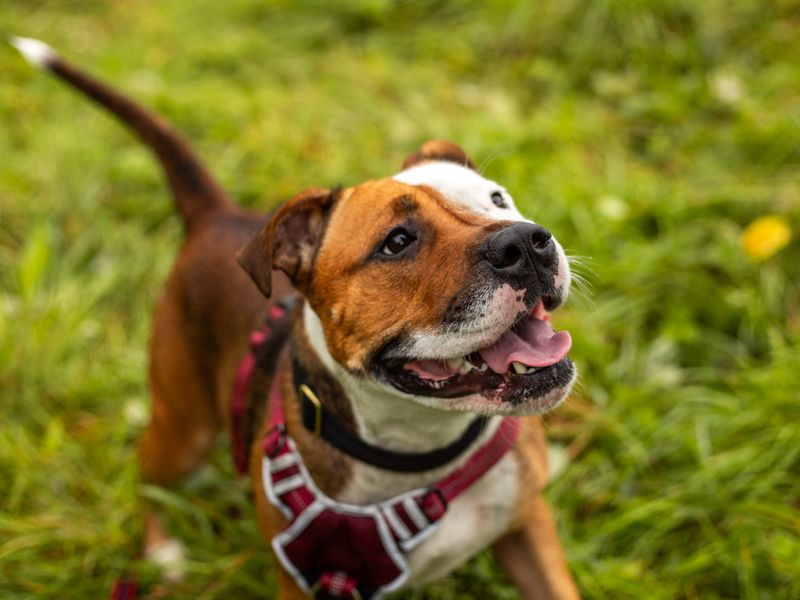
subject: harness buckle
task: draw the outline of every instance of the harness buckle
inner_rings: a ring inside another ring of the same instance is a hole
[[[336,598],[349,598],[352,600],[364,600],[358,589],[356,580],[342,571],[336,571],[322,573],[321,577],[314,585],[309,588],[309,593],[312,598],[316,598],[319,591],[325,595],[321,597]]]
[[[315,413],[314,418],[314,425],[313,432],[316,436],[320,436],[322,424],[322,406],[320,400],[310,388],[310,387],[305,384],[301,384],[298,389],[314,406]]]
[[[281,423],[271,428],[266,434],[263,445],[263,451],[269,458],[273,458],[277,456],[285,446],[286,442],[285,428]]]

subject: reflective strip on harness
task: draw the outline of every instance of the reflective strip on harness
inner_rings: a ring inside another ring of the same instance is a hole
[[[292,453],[286,453],[270,461],[270,469],[271,473],[276,473],[297,464],[297,455]]]
[[[404,525],[397,515],[393,507],[391,506],[383,508],[382,513],[388,522],[395,536],[401,540],[399,541],[407,541],[412,535],[408,528]]]
[[[428,523],[426,518],[416,503],[411,497],[408,497],[403,500],[403,506],[405,509],[406,513],[415,525],[417,529],[423,529]]]
[[[279,497],[304,485],[304,481],[301,475],[299,473],[273,483],[273,491]]]

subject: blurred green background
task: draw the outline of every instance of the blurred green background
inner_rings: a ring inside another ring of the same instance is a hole
[[[161,112],[183,130],[231,194],[243,204],[267,208],[307,186],[349,184],[394,173],[405,156],[427,138],[450,138],[465,147],[487,176],[506,185],[524,212],[552,229],[573,256],[585,282],[555,321],[572,332],[581,381],[572,399],[546,420],[551,439],[567,467],[547,489],[571,568],[586,598],[800,598],[800,243],[800,8],[796,1],[724,0],[563,0],[290,2],[261,0],[181,1],[0,0],[0,32],[42,38],[78,63]],[[258,533],[244,481],[235,481],[223,441],[213,463],[175,492],[138,487],[133,447],[149,411],[145,382],[149,314],[182,237],[155,160],[113,120],[3,46],[0,57],[0,598],[102,598],[121,569],[136,569],[153,597],[158,594],[157,573],[134,559],[141,538],[136,499],[140,492],[164,508],[171,528],[189,546],[189,577],[170,591],[177,598],[270,598],[275,590],[265,542]],[[487,553],[442,582],[403,598],[518,598]]]

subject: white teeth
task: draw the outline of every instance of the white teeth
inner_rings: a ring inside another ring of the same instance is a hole
[[[512,362],[512,367],[517,374],[522,374],[527,372],[527,366],[522,364],[518,362]]]
[[[446,363],[448,367],[452,370],[456,371],[461,369],[465,361],[462,357],[446,359]]]
[[[539,370],[539,368],[537,367],[528,367],[527,372],[528,373],[533,373]]]
[[[445,360],[445,364],[447,365],[448,369],[452,371],[456,371],[461,374],[464,375],[468,373],[473,369],[478,368],[463,357],[458,357],[456,358],[450,358]]]
[[[487,363],[481,359],[479,366],[472,363],[464,357],[457,357],[442,360],[450,372],[454,371],[459,373],[465,375],[474,370],[481,372],[486,372],[489,368]],[[525,372],[517,370],[518,373]],[[524,365],[519,365],[524,369]]]

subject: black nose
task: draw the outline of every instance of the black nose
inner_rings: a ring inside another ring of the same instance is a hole
[[[530,223],[515,223],[492,234],[487,240],[484,247],[484,256],[495,273],[511,283],[526,285],[531,278],[538,278],[540,285],[549,285],[555,276],[558,264],[555,244],[549,231],[543,227]],[[540,281],[545,274],[547,281]]]

